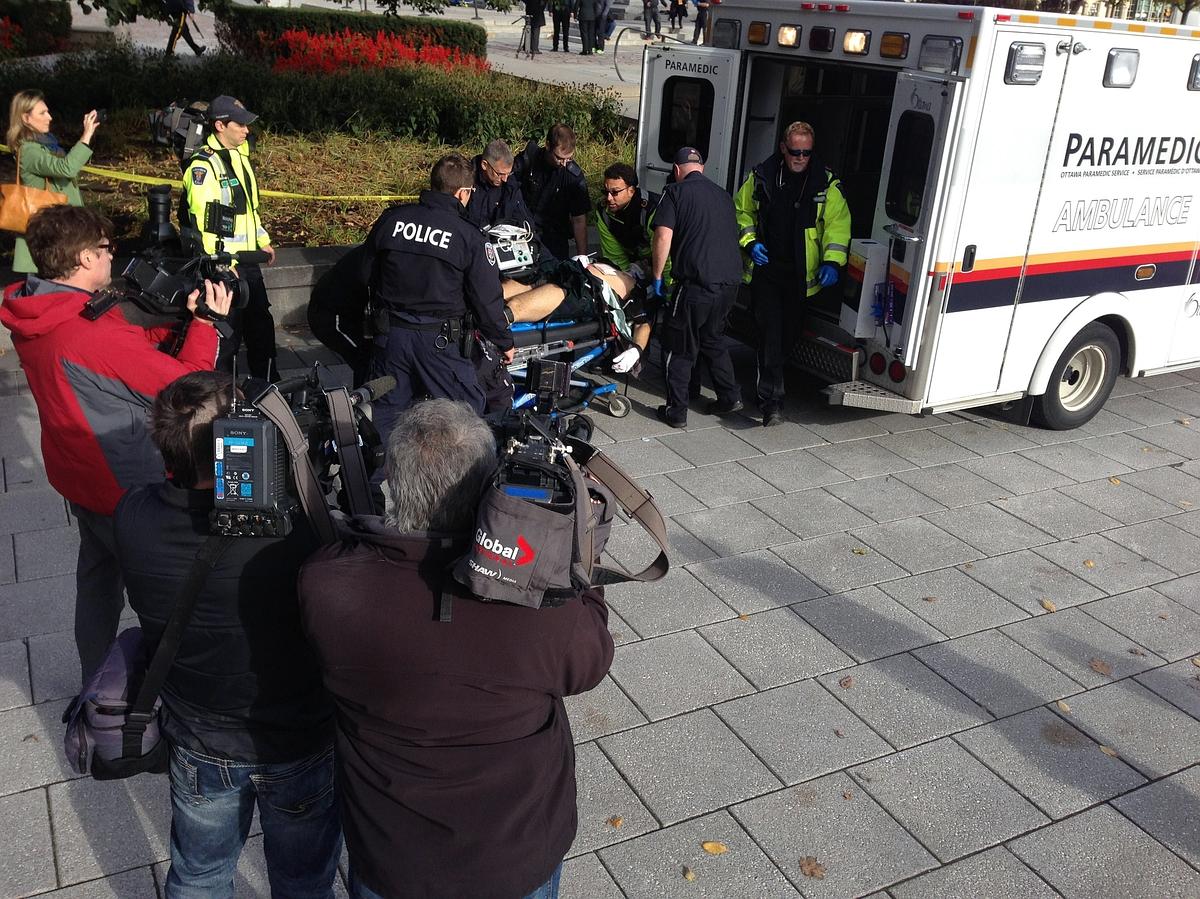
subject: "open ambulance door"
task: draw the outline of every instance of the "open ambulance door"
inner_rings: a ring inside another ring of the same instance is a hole
[[[931,293],[937,289],[939,275],[933,272],[935,248],[933,244],[943,212],[962,84],[942,75],[908,71],[898,74],[883,166],[884,177],[876,211],[873,238],[888,248],[887,276],[878,296],[884,324],[867,353],[882,352],[889,361],[900,361],[910,377],[922,351],[921,338]],[[893,389],[908,393],[902,380]]]
[[[739,50],[670,44],[644,50],[639,120],[643,126],[637,149],[637,172],[642,193],[661,193],[672,170],[673,157],[678,149],[689,146],[698,149],[705,159],[705,175],[718,184],[727,187],[732,171],[737,88],[741,57]]]

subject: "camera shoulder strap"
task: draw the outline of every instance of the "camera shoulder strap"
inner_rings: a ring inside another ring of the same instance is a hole
[[[122,757],[133,758],[141,756],[143,735],[149,723],[154,717],[154,706],[178,651],[184,631],[189,622],[199,594],[210,572],[223,552],[231,545],[235,538],[229,537],[209,536],[201,546],[181,587],[176,601],[132,707],[122,728]]]
[[[253,402],[263,414],[278,427],[288,451],[302,507],[321,544],[332,544],[337,538],[336,530],[309,455],[307,437],[301,429],[284,398],[274,384]]]
[[[667,550],[667,543],[665,522],[651,494],[639,487],[620,467],[597,449],[587,459],[583,466],[587,473],[611,492],[621,507],[650,534],[660,548],[658,556],[641,572],[629,575],[603,566],[594,566],[592,582],[597,585],[621,583],[630,581],[649,582],[660,580],[668,573],[670,566]]]

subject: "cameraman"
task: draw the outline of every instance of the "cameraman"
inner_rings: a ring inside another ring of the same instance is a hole
[[[206,115],[212,129],[204,145],[184,166],[183,185],[187,221],[181,221],[181,232],[193,245],[194,252],[216,253],[218,236],[206,219],[213,203],[232,211],[235,234],[222,240],[225,252],[258,251],[267,254],[267,265],[274,264],[275,252],[261,220],[259,190],[256,177],[250,163],[249,125],[258,118],[233,97],[221,95],[209,104]],[[276,367],[275,327],[260,265],[243,261],[237,265],[238,274],[250,291],[245,309],[235,309],[231,321],[234,337],[222,343],[217,368],[230,371],[244,334],[250,375],[273,382],[279,379]]]
[[[166,882],[167,899],[232,897],[234,872],[257,802],[273,896],[330,899],[342,839],[333,795],[332,710],[312,653],[301,633],[296,600],[296,573],[316,542],[306,527],[299,526],[286,538],[237,538],[224,550],[205,580],[162,691],[164,733],[171,746],[171,865]],[[133,607],[139,618],[150,654],[158,644],[193,560],[208,537],[214,480],[213,420],[227,413],[234,382],[228,373],[198,372],[177,379],[157,396],[150,417],[151,432],[172,479],[128,492],[114,511],[117,550]]]
[[[187,308],[194,316],[175,358],[160,349],[174,334],[166,327],[148,327],[133,304],[118,304],[93,321],[83,317],[86,303],[110,284],[113,248],[111,222],[90,209],[63,205],[46,208],[30,218],[25,238],[40,276],[33,275],[5,289],[0,320],[9,330],[39,411],[45,468],[51,485],[68,500],[80,531],[75,622],[75,637],[85,683],[115,637],[124,602],[122,583],[113,545],[111,513],[125,490],[161,479],[162,460],[146,433],[145,415],[159,389],[185,373],[213,368],[218,338],[209,321],[195,313],[199,292],[190,295]],[[219,313],[228,313],[231,298],[224,287],[205,283],[205,303]]]
[[[601,591],[589,588],[562,606],[540,609],[478,600],[447,573],[451,564],[471,547],[478,499],[496,467],[496,445],[489,427],[465,404],[441,399],[417,404],[398,417],[387,444],[389,497],[386,515],[356,517],[347,541],[318,551],[300,571],[301,618],[338,709],[337,757],[339,801],[350,858],[352,898],[367,899],[425,896],[506,899],[556,897],[562,861],[577,832],[573,739],[561,697],[593,689],[610,667],[614,651]],[[445,597],[452,598],[450,620],[438,619]]]

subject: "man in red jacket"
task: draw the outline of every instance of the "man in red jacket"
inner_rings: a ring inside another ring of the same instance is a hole
[[[162,458],[149,439],[145,417],[157,392],[186,372],[213,369],[218,340],[210,321],[195,314],[199,291],[187,299],[194,316],[177,357],[159,350],[172,334],[169,328],[136,323],[136,309],[120,303],[92,322],[82,316],[86,302],[111,283],[113,247],[111,223],[97,213],[82,207],[53,206],[31,217],[25,237],[38,273],[6,288],[0,306],[0,322],[9,330],[40,414],[42,452],[49,482],[69,503],[80,532],[75,623],[76,642],[85,683],[115,637],[124,602],[123,586],[114,548],[112,513],[121,496],[128,488],[163,481]],[[225,287],[205,284],[205,302],[218,313],[227,314],[231,299]]]
[[[591,690],[605,676],[614,655],[601,591],[589,588],[561,606],[541,609],[477,600],[447,572],[473,543],[477,501],[497,462],[491,429],[465,404],[437,398],[408,408],[397,420],[388,442],[388,504],[385,516],[358,516],[350,539],[321,549],[300,569],[300,616],[337,709],[336,787],[350,861],[352,899],[554,899],[563,860],[575,837],[577,822],[574,748],[562,697]]]

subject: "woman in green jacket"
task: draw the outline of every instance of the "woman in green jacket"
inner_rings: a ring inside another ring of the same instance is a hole
[[[99,123],[96,110],[92,110],[83,117],[83,132],[80,141],[68,151],[64,150],[50,130],[52,118],[42,92],[28,89],[18,93],[12,98],[6,144],[16,153],[19,149],[20,164],[19,179],[24,186],[51,190],[66,195],[71,205],[82,206],[83,202],[77,182],[80,171],[92,156],[91,141]],[[18,273],[37,273],[23,237],[17,236],[14,249],[13,270]]]

